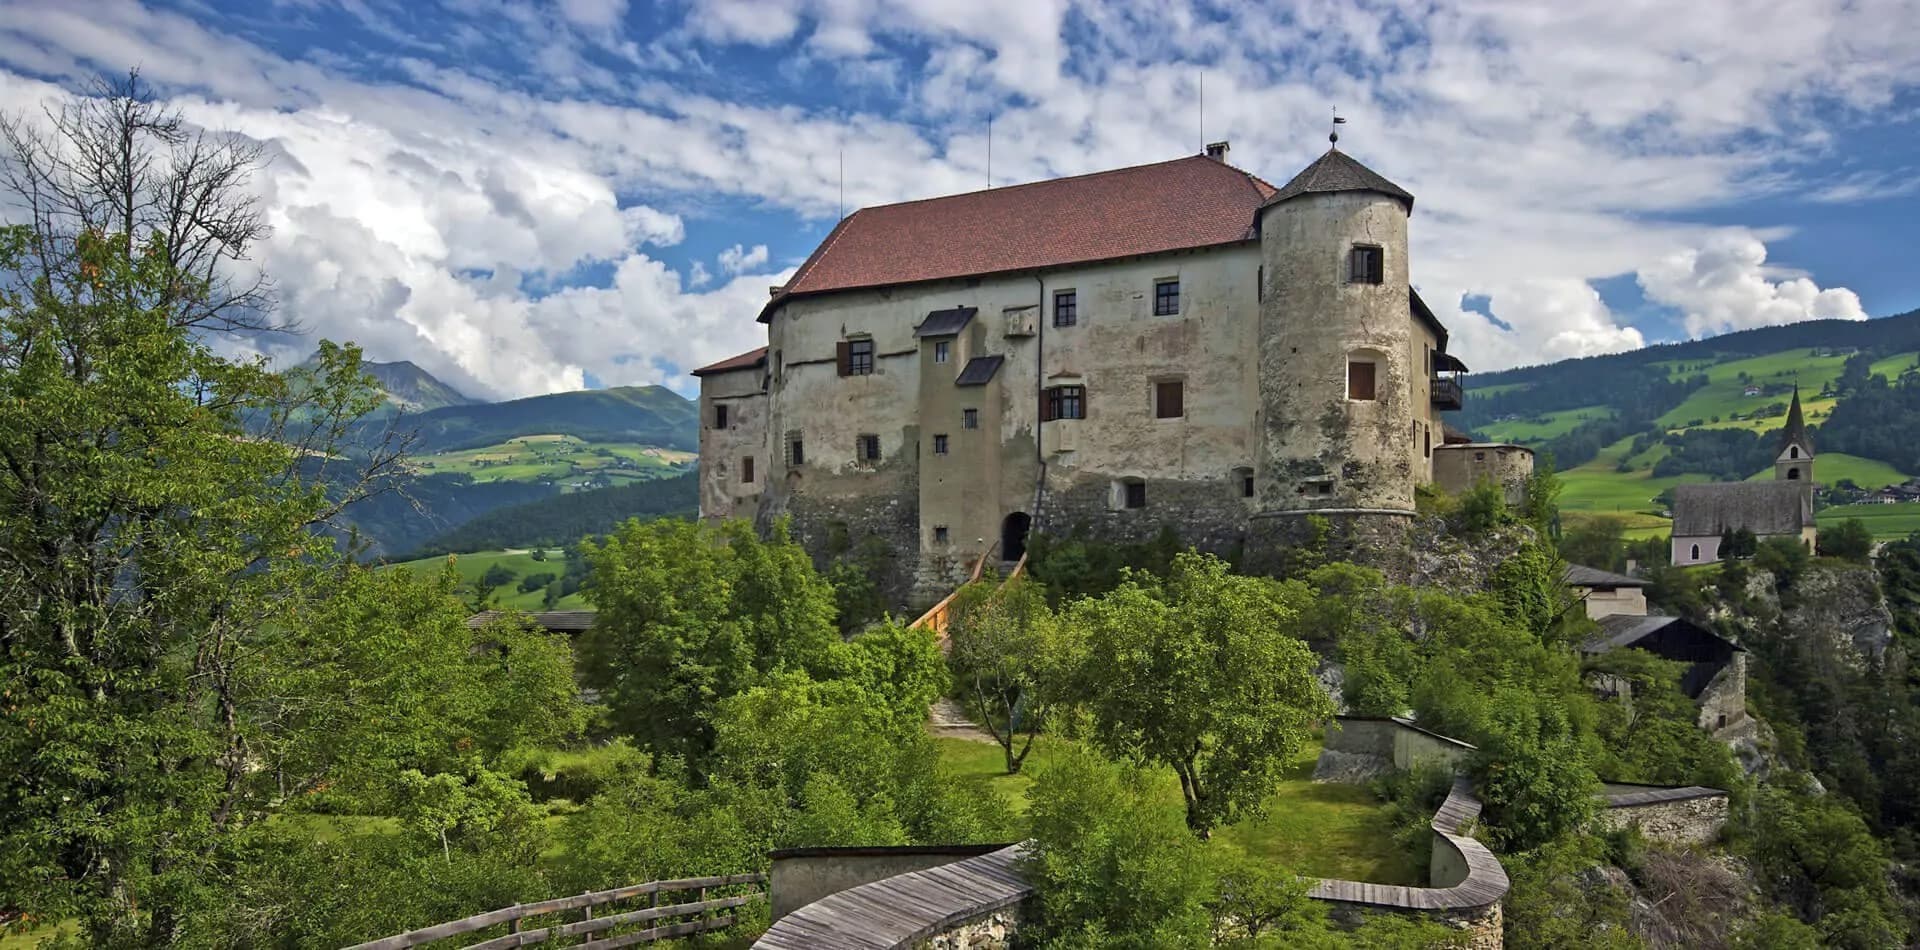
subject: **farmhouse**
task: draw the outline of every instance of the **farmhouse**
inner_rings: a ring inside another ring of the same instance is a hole
[[[701,368],[701,510],[706,519],[791,517],[797,537],[817,553],[877,538],[911,570],[908,580],[922,596],[947,587],[984,553],[1017,561],[1032,530],[1135,541],[1171,525],[1184,542],[1215,551],[1241,549],[1256,570],[1313,530],[1306,515],[1320,515],[1350,545],[1402,532],[1413,515],[1414,487],[1433,479],[1443,412],[1460,408],[1462,362],[1448,351],[1449,334],[1411,287],[1407,234],[1414,196],[1334,146],[1280,188],[1229,164],[1224,141],[1193,157],[1036,183],[862,209],[843,219],[761,312],[767,346]]]
[[[1720,542],[1725,534],[1745,529],[1762,540],[1774,537],[1798,538],[1811,552],[1816,531],[1813,509],[1813,445],[1805,425],[1799,394],[1796,386],[1776,457],[1774,482],[1711,483],[1675,486],[1671,562],[1676,565],[1709,564],[1721,560]]]

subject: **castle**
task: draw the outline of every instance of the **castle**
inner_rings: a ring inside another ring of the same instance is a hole
[[[1671,563],[1675,565],[1711,564],[1722,559],[1721,544],[1724,534],[1745,528],[1761,540],[1776,537],[1792,537],[1812,552],[1817,532],[1813,509],[1814,477],[1814,453],[1796,386],[1777,452],[1773,481],[1678,485],[1674,489]]]
[[[1434,478],[1436,452],[1444,452],[1442,412],[1461,408],[1463,363],[1448,351],[1448,332],[1411,287],[1407,232],[1415,197],[1334,146],[1280,188],[1229,164],[1224,141],[1188,158],[984,191],[861,209],[843,219],[759,314],[768,345],[700,369],[702,517],[792,518],[798,537],[819,555],[880,538],[922,595],[951,586],[983,552],[1017,561],[1032,531],[1142,541],[1170,525],[1186,545],[1242,553],[1255,567],[1328,524],[1346,543],[1363,547],[1403,529],[1413,516],[1415,487]]]

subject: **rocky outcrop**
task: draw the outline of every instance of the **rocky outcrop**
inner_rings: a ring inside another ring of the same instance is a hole
[[[1868,566],[1841,566],[1823,564],[1807,568],[1794,583],[1792,597],[1786,599],[1790,605],[1781,615],[1781,622],[1797,635],[1818,637],[1832,645],[1859,666],[1879,659],[1891,641],[1893,619],[1881,590],[1877,573]]]

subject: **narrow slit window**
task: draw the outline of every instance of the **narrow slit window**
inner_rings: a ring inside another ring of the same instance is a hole
[[[790,464],[794,466],[799,466],[805,464],[805,456],[803,439],[795,438],[790,441],[790,455],[789,453]]]
[[[858,436],[856,457],[863,462],[878,462],[881,456],[879,436],[874,434],[865,434]]]
[[[751,457],[744,457],[741,461],[741,482],[744,484],[752,484],[755,480],[754,459]]]
[[[718,404],[714,408],[713,428],[723,430],[728,427],[729,419],[729,407],[724,404]]]
[[[938,456],[946,456],[949,452],[949,442],[947,434],[935,434],[932,439],[933,453]]]

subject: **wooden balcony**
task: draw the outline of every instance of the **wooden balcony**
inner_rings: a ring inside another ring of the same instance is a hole
[[[1433,406],[1443,411],[1457,411],[1463,408],[1463,388],[1457,377],[1447,376],[1435,376],[1431,381],[1431,401]]]

